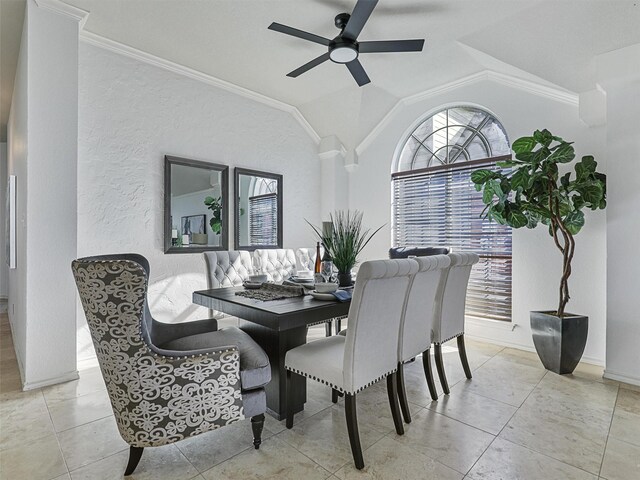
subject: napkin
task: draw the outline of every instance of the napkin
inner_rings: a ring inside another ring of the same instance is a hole
[[[334,297],[336,297],[337,300],[341,302],[347,302],[351,301],[352,297],[352,292],[350,291],[340,290],[336,290],[336,291],[332,293]]]

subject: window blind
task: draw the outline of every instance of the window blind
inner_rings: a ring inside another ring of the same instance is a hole
[[[417,247],[422,246],[447,246],[453,251],[466,251],[478,253],[481,261],[472,269],[467,296],[466,315],[496,320],[511,321],[512,239],[510,227],[483,220],[480,216],[485,206],[482,201],[482,194],[476,191],[470,179],[471,172],[479,168],[495,169],[495,161],[503,158],[461,163],[392,174],[393,246]]]
[[[277,193],[270,193],[268,194],[254,196],[249,198],[249,240],[251,246],[265,246],[278,244],[277,213]]]

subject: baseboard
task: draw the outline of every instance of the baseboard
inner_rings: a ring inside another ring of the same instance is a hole
[[[603,377],[612,380],[617,381],[636,386],[640,386],[640,378],[630,377],[626,375],[618,374],[609,370],[605,369]]]
[[[29,382],[23,383],[23,390],[25,391],[32,390],[48,386],[66,382],[79,379],[79,375],[77,370],[52,378],[36,382]]]
[[[465,337],[478,341],[484,342],[525,351],[529,352],[536,353],[535,347],[532,347],[524,345],[496,339],[472,335],[465,331]],[[604,367],[604,362],[601,360],[593,357],[587,356],[583,356],[580,361],[583,363]]]

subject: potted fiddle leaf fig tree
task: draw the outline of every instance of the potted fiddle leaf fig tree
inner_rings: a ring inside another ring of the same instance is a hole
[[[573,144],[545,130],[535,131],[533,136],[521,137],[511,145],[516,159],[498,163],[502,170],[481,169],[474,172],[470,178],[478,191],[482,191],[485,208],[482,215],[489,220],[516,228],[534,228],[541,223],[547,227],[554,244],[562,255],[562,273],[559,286],[559,303],[555,310],[533,311],[530,318],[534,344],[542,362],[546,368],[559,374],[571,373],[577,365],[582,355],[586,343],[589,317],[567,313],[566,308],[570,298],[569,285],[575,249],[575,237],[585,225],[585,209],[596,210],[606,208],[606,176],[596,170],[597,164],[593,156],[584,156],[574,165],[573,172],[566,167],[576,158]]]

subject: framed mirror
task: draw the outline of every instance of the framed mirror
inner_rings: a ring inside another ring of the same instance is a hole
[[[235,248],[239,250],[254,250],[260,248],[282,248],[283,244],[282,197],[282,175],[240,168],[235,168],[234,176],[235,194],[235,204],[234,208],[235,228],[234,234]]]
[[[228,250],[228,193],[229,171],[228,166],[165,155],[164,226],[164,253],[194,253],[212,250]]]

